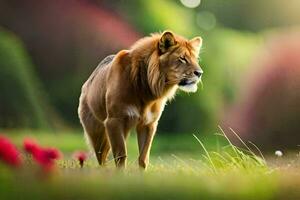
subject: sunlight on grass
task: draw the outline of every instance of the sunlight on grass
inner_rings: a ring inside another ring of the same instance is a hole
[[[267,172],[270,170],[267,166],[265,159],[262,154],[258,147],[252,143],[258,151],[260,155],[260,157],[256,155],[244,141],[240,137],[234,130],[230,129],[231,131],[241,143],[245,148],[245,149],[235,146],[227,136],[221,127],[219,127],[222,134],[217,134],[217,135],[225,138],[228,143],[228,146],[223,147],[222,151],[218,152],[214,151],[208,152],[205,146],[195,134],[194,136],[200,145],[203,149],[206,155],[202,155],[206,161],[208,168],[215,173],[225,172],[229,170],[240,170],[249,172],[253,172],[257,173],[259,171],[263,172]]]
[[[196,143],[193,154],[182,154],[173,150],[172,154],[163,154],[163,150],[158,147],[156,155],[152,156],[149,168],[146,172],[142,172],[138,167],[136,156],[128,162],[128,167],[123,171],[115,170],[114,161],[110,156],[107,166],[99,167],[92,153],[81,168],[78,162],[70,154],[79,148],[86,149],[85,144],[81,134],[74,135],[69,133],[61,134],[40,133],[38,134],[28,131],[26,135],[35,138],[41,145],[50,145],[60,148],[65,154],[62,160],[57,161],[57,168],[46,176],[33,161],[30,157],[23,155],[26,165],[17,171],[0,164],[0,184],[3,189],[0,193],[0,199],[12,199],[19,198],[18,194],[22,194],[22,199],[42,198],[47,199],[155,199],[193,199],[197,198],[208,199],[272,199],[278,194],[280,182],[279,172],[267,166],[266,161],[258,148],[254,145],[255,152],[230,128],[231,133],[240,141],[244,148],[234,145],[221,127],[220,134],[216,134],[221,146],[212,148],[212,142],[204,142],[195,135],[192,141]],[[17,144],[21,145],[24,134],[15,134],[9,133],[10,138]],[[136,144],[136,138],[130,138],[129,143],[131,155],[137,153],[132,149]],[[172,146],[181,146],[182,140],[174,138]],[[157,145],[164,141],[164,138],[159,138]]]

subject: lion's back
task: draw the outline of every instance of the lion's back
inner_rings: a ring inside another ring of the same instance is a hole
[[[106,109],[105,108],[105,103],[106,81],[106,77],[108,72],[109,67],[115,56],[116,55],[110,55],[106,57],[98,64],[98,65],[84,84],[83,84],[81,92],[80,101],[80,105],[82,104],[86,104],[91,110],[92,108],[94,114],[98,113],[103,115],[106,114],[101,112]]]
[[[94,71],[93,71],[88,80],[90,82],[92,82],[96,75],[103,70],[111,63],[115,56],[116,55],[110,55],[106,57],[98,64],[98,65]]]

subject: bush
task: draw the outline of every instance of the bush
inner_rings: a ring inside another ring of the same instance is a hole
[[[32,64],[19,39],[12,34],[0,28],[0,89],[1,93],[0,100],[0,127],[5,128],[30,127],[31,128],[43,128],[50,127],[50,124],[47,119],[50,115],[46,116],[46,111],[49,111],[49,107],[42,97],[42,93],[40,89],[39,82],[35,75]]]
[[[256,59],[256,67],[257,71],[249,78],[249,83],[242,90],[239,100],[233,107],[231,115],[225,120],[227,125],[232,127],[245,138],[255,142],[262,148],[274,148],[278,149],[287,148],[296,148],[300,143],[300,135],[299,137],[300,127],[299,123],[300,115],[300,51],[300,32],[292,33],[285,32],[280,35],[273,38],[270,42],[265,51],[260,57]]]

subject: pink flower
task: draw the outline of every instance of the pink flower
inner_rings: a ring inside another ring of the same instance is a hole
[[[54,148],[48,148],[44,149],[44,152],[49,159],[53,159],[54,160],[58,159],[62,157],[61,154],[61,153],[58,149]]]
[[[55,160],[59,159],[61,156],[62,155],[58,149],[52,148],[44,148],[38,145],[37,143],[30,139],[25,139],[24,142],[24,150],[31,154],[34,160],[46,171],[50,171],[54,168],[55,164]]]
[[[24,139],[23,145],[26,152],[30,153],[31,154],[41,148],[34,140],[30,139],[26,138],[28,139]]]
[[[87,154],[86,153],[82,151],[77,151],[79,152],[76,152],[73,154],[73,158],[79,161],[80,167],[82,168],[86,159],[87,159]]]
[[[22,162],[19,151],[17,149],[14,144],[12,144],[8,138],[4,136],[0,136],[0,160],[4,161],[7,164],[14,167],[19,167],[22,163]]]

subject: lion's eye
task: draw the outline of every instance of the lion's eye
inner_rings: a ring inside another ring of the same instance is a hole
[[[184,57],[179,57],[179,61],[186,64],[187,62],[186,58]]]

